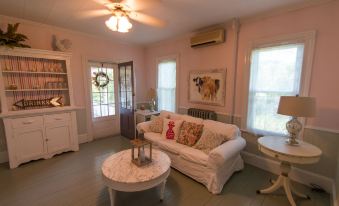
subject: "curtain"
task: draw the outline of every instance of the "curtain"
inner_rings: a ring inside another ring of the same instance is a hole
[[[158,110],[165,110],[175,112],[176,108],[176,61],[172,60],[174,61],[163,61],[158,64],[158,79],[157,83],[158,103]]]
[[[302,69],[304,46],[303,44],[290,44],[287,45],[263,48],[256,49],[252,51],[251,62],[249,91],[248,104],[247,125],[247,129],[258,134],[277,134],[282,135],[287,134],[285,126],[291,117],[277,114],[277,110],[280,98],[280,96],[294,96],[299,94],[301,82]]]

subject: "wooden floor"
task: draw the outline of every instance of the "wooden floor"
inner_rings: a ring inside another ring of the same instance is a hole
[[[108,192],[101,179],[101,172],[100,168],[103,160],[111,154],[130,147],[128,140],[122,137],[112,137],[80,145],[80,152],[72,152],[63,154],[48,160],[41,160],[32,162],[22,165],[18,168],[13,170],[8,169],[8,164],[0,164],[0,206],[7,206],[14,205],[31,206],[38,205],[47,206],[82,205],[80,206],[93,205],[109,205],[109,199]],[[271,184],[267,181],[272,177],[275,178],[275,175],[249,165],[245,165],[245,169],[241,172],[234,174],[224,187],[221,195],[213,195],[207,191],[205,187],[175,170],[172,170],[167,182],[164,201],[160,203],[157,188],[141,192],[129,193],[118,192],[117,196],[116,205],[144,205],[150,206],[155,205],[172,206],[181,205],[196,206],[205,205],[254,206],[259,205],[272,206],[289,205],[287,199],[283,194],[282,189],[273,195],[258,195],[255,191],[260,188],[264,188]],[[310,195],[312,199],[308,200],[296,198],[297,205],[304,206],[311,206],[330,205],[330,196],[325,193],[319,193],[313,192],[307,187],[299,184],[295,184],[300,190]]]

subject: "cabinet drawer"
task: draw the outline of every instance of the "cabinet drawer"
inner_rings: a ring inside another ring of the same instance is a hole
[[[12,120],[12,127],[14,128],[31,127],[42,127],[43,125],[43,120],[42,116],[37,116],[33,117],[17,118]]]
[[[46,115],[45,116],[45,121],[46,125],[48,123],[53,123],[62,122],[69,121],[70,119],[70,113],[64,113],[60,114]]]

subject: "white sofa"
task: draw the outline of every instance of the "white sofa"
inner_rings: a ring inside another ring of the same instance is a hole
[[[241,150],[245,147],[246,143],[244,139],[240,136],[240,132],[237,126],[209,120],[204,120],[199,118],[195,118],[187,115],[181,115],[165,111],[161,111],[160,116],[176,119],[181,119],[185,121],[204,124],[204,127],[213,131],[217,131],[232,139],[213,149],[208,155],[200,150],[178,143],[174,140],[169,140],[165,138],[159,133],[150,132],[149,126],[151,122],[142,122],[137,125],[137,129],[139,133],[144,133],[145,139],[149,140],[153,143],[154,147],[166,152],[172,161],[171,166],[176,169],[206,186],[209,191],[214,194],[218,194],[221,192],[224,185],[234,172],[242,170],[244,166],[243,161],[240,155]]]

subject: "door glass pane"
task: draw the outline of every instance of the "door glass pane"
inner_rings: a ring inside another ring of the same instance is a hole
[[[109,115],[115,115],[115,104],[110,104],[109,107]]]
[[[101,116],[101,112],[100,105],[96,106],[93,106],[93,114],[94,118],[99,117]]]
[[[92,96],[92,104],[95,105],[100,105],[100,93],[94,93],[93,91]]]
[[[101,108],[102,116],[108,116],[108,105],[101,105]]]
[[[126,76],[125,71],[125,67],[120,67],[119,71],[120,73],[120,89],[121,91],[125,91],[125,86],[126,88],[125,83],[126,81],[125,74]]]
[[[132,91],[132,79],[131,66],[127,66],[126,69],[126,91]]]
[[[127,109],[132,109],[132,92],[127,92]]]
[[[101,104],[108,104],[108,102],[107,93],[101,93]]]
[[[121,92],[120,97],[120,103],[122,108],[126,108],[126,93],[125,92]]]

